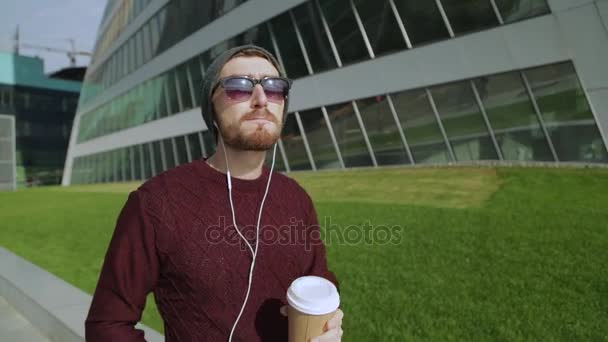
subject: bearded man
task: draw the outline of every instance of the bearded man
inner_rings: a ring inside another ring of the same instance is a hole
[[[328,279],[337,285],[336,277],[328,270],[325,249],[320,235],[317,215],[311,198],[293,179],[273,171],[276,148],[286,116],[291,82],[273,55],[258,46],[247,45],[233,48],[219,55],[208,68],[204,77],[201,108],[204,121],[215,136],[217,148],[213,156],[176,167],[151,178],[130,195],[118,218],[85,325],[87,341],[145,341],[143,332],[134,327],[141,318],[147,295],[152,292],[164,323],[166,341],[287,341],[286,292],[292,281],[302,276],[315,275]],[[339,309],[327,324],[325,333],[312,341],[341,341],[343,312]],[[264,165],[268,150],[273,152],[271,169]]]

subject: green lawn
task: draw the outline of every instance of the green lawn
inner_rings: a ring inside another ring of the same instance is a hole
[[[313,195],[321,223],[327,223],[326,239],[330,266],[340,279],[346,341],[463,340],[608,340],[608,169],[429,168],[339,171],[293,174]],[[138,184],[114,184],[66,188],[45,188],[0,194],[0,244],[92,294],[117,214],[126,199],[127,192]],[[340,237],[346,232],[386,231],[387,227],[392,233],[389,240],[354,244]],[[161,331],[161,321],[153,306],[149,304],[143,321]]]

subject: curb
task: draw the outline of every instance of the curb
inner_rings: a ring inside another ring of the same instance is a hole
[[[85,331],[84,322],[88,312],[92,297],[79,289],[41,268],[18,256],[0,246],[0,297],[4,297],[12,306],[46,336],[52,341],[63,342],[85,342]],[[144,330],[146,340],[150,342],[161,342],[165,339],[160,333],[142,324],[138,324],[137,328]]]

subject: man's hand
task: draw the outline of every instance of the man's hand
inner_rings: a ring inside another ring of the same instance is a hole
[[[342,321],[344,314],[342,310],[338,309],[332,318],[328,321],[326,325],[324,334],[313,339],[309,342],[340,342],[343,334],[342,325]],[[287,317],[287,306],[283,306],[280,310],[283,315]]]

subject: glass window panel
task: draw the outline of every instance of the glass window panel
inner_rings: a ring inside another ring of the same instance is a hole
[[[160,39],[158,16],[153,16],[149,21],[150,34],[151,54],[151,58],[153,58],[158,52],[158,47]]]
[[[202,132],[203,138],[203,142],[205,146],[207,157],[211,156],[214,152],[215,150],[216,142],[214,138],[212,133],[207,130]]]
[[[165,94],[166,85],[167,79],[166,74],[158,76],[155,80],[156,81],[155,92],[159,95],[156,97],[157,101],[156,105],[159,118],[167,117],[171,113],[168,113],[167,102],[167,98]]]
[[[315,73],[330,69],[336,68],[337,64],[333,53],[318,10],[313,1],[308,1],[292,10],[304,43],[312,68]]]
[[[151,46],[150,27],[149,22],[143,26],[142,30],[143,50],[142,49],[143,57],[143,63],[147,62],[151,57]]]
[[[378,164],[382,165],[399,164],[406,164],[411,162],[407,154],[400,135],[398,127],[395,123],[389,104],[385,96],[376,96],[356,101],[369,139],[375,154],[376,159]]]
[[[376,0],[355,0],[355,5],[362,21],[369,41],[376,56],[377,55],[387,54],[396,51],[402,50],[407,48],[405,41],[402,35],[391,7],[388,1],[384,1],[380,2]]]
[[[136,34],[135,36],[135,40],[136,46],[135,45],[136,60],[136,64],[135,69],[139,68],[143,63],[144,61],[144,47],[143,34],[143,30],[140,29]]]
[[[158,174],[164,171],[165,169],[163,165],[162,159],[161,146],[161,141],[154,141],[156,142],[152,142],[152,143],[154,162],[156,174]]]
[[[164,148],[165,160],[167,168],[168,169],[170,169],[176,166],[174,153],[173,146],[171,141],[171,137],[166,139],[162,140],[163,148]]]
[[[461,82],[444,85],[431,88],[431,92],[435,101],[438,111],[450,143],[454,152],[455,156],[458,161],[480,160],[493,160],[497,159],[496,151],[490,137],[469,82]]]
[[[120,165],[119,173],[120,175],[120,181],[124,182],[128,181],[128,178],[127,173],[129,170],[130,164],[129,166],[130,161],[126,158],[126,149],[124,148],[120,148],[122,149],[117,150],[117,154],[120,161],[119,165]]]
[[[546,0],[495,0],[504,22],[508,23],[531,17],[551,13]]]
[[[135,175],[137,179],[142,179],[142,180],[150,178],[152,175],[151,165],[150,158],[148,151],[145,145],[141,144],[142,145],[135,145],[128,149],[137,150],[140,156],[140,159],[138,165],[133,167],[137,167],[141,171]],[[135,165],[135,160],[131,162]],[[143,173],[143,179],[141,178]]]
[[[179,94],[181,98],[182,107],[181,110],[182,111],[189,109],[193,107],[192,103],[192,99],[189,85],[187,73],[187,63],[184,63],[177,68],[175,72],[176,80],[178,84],[179,90]]]
[[[201,101],[202,81],[203,77],[202,76],[200,65],[198,56],[186,63],[188,68],[189,73],[191,78],[195,100],[194,106],[199,106]]]
[[[350,102],[326,107],[331,124],[341,152],[342,157],[346,167],[361,166],[371,166],[373,164],[352,105]]]
[[[184,136],[178,136],[174,138],[174,140],[176,145],[178,161],[180,165],[181,164],[188,163],[188,159],[187,150],[184,138]]]
[[[351,8],[349,0],[326,0],[319,1],[323,14],[326,19],[339,55],[344,66],[345,65],[370,58],[362,36],[353,12]]]
[[[395,0],[395,4],[408,35],[413,46],[421,44],[449,38],[449,34],[435,1],[403,0]]]
[[[269,51],[274,53],[274,48],[267,27],[265,23],[264,23],[257,26],[246,31],[243,35],[243,42],[246,44],[253,44],[261,47]]]
[[[503,74],[480,78],[475,80],[475,85],[482,101],[496,138],[505,160],[526,160],[553,161],[547,140],[541,128],[533,106],[519,72],[511,72]]]
[[[342,168],[334,146],[327,123],[320,108],[319,108],[309,110],[300,112],[300,116],[313,158],[318,169],[331,168]]]
[[[179,112],[180,108],[177,95],[175,74],[175,70],[172,70],[166,73],[166,77],[165,90],[167,95],[168,107],[169,115],[173,115]]]
[[[272,171],[286,171],[286,170],[282,156],[280,150],[280,148],[277,144],[276,151],[274,170]],[[269,150],[268,150],[266,154],[265,164],[269,169],[272,165],[272,162],[274,146]]]
[[[499,25],[498,20],[492,7],[490,0],[469,0],[465,1],[459,0],[441,0],[443,6],[448,17],[455,34],[461,34],[480,30]]]
[[[559,158],[562,161],[577,161],[600,162],[608,161],[607,153],[585,95],[572,64],[568,62],[527,70],[525,73],[529,80],[533,92]]]
[[[194,161],[203,157],[203,155],[198,135],[198,133],[193,133],[188,135],[187,134],[188,143],[189,141],[190,152],[193,159]]]
[[[274,18],[271,23],[281,55],[283,64],[288,76],[293,79],[308,75],[308,73],[302,51],[298,42],[292,21],[288,12],[286,12]]]
[[[133,154],[133,160],[134,174],[136,179],[139,180],[141,179],[141,158],[143,158],[141,151],[136,144],[130,148]]]
[[[285,125],[282,131],[282,137],[281,137],[291,170],[306,170],[313,169],[308,158],[300,131],[294,113],[289,113],[286,119]]]

